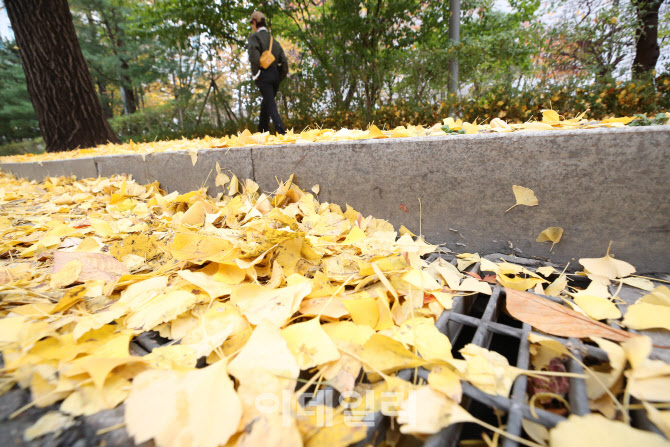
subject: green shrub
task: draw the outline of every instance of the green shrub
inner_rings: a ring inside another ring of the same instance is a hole
[[[36,139],[9,143],[8,144],[0,145],[0,156],[18,155],[31,153],[34,154],[39,154],[45,152],[45,145],[42,137],[34,138]]]
[[[629,116],[644,114],[651,117],[660,112],[670,111],[670,74],[661,76],[624,82],[612,80],[587,85],[568,82],[560,84],[537,85],[533,90],[520,90],[505,84],[497,84],[474,91],[462,98],[447,94],[444,102],[434,101],[418,102],[400,99],[379,106],[366,116],[365,111],[353,109],[347,110],[332,108],[324,112],[316,112],[313,108],[289,101],[280,103],[279,111],[287,128],[299,132],[309,128],[367,128],[371,122],[382,128],[389,129],[408,124],[432,126],[448,116],[471,122],[486,123],[495,118],[500,118],[512,123],[541,118],[543,109],[553,109],[566,118],[572,118],[587,110],[587,119],[600,119],[615,116]],[[200,125],[195,127],[199,110],[197,106],[182,111],[184,125],[180,127],[176,122],[174,105],[166,105],[151,109],[146,109],[132,115],[113,118],[110,123],[122,141],[144,142],[148,141],[184,138],[219,137],[236,134],[246,129],[257,131],[257,116],[226,122],[219,129],[212,121],[212,117],[205,115]]]
[[[229,120],[224,122],[221,128],[209,121],[207,115],[202,118],[200,125],[196,126],[198,109],[194,107],[182,110],[183,125],[181,127],[177,120],[177,112],[173,104],[166,104],[155,108],[147,108],[130,115],[114,117],[109,122],[113,130],[119,137],[122,142],[127,142],[131,140],[135,142],[141,142],[187,138],[201,138],[205,136],[218,137],[234,134],[246,128],[252,128],[253,124],[249,120],[243,119],[235,121]]]

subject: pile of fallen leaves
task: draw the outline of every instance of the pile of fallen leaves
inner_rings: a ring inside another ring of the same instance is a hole
[[[0,384],[3,393],[16,385],[30,390],[33,406],[44,407],[62,402],[25,432],[26,440],[70,426],[74,418],[125,404],[126,428],[137,443],[153,439],[158,445],[253,446],[268,442],[284,445],[344,446],[365,438],[364,416],[378,411],[393,417],[402,434],[424,436],[457,422],[474,422],[499,433],[503,431],[476,419],[460,406],[462,380],[490,394],[508,396],[514,379],[523,373],[534,379],[533,407],[551,408],[567,390],[556,380],[572,376],[559,366],[572,353],[556,339],[531,333],[533,371],[512,367],[503,355],[469,343],[453,357],[451,341],[433,323],[459,296],[491,293],[498,283],[506,288],[508,312],[546,334],[589,338],[607,353],[610,360],[586,367],[586,384],[594,415],[572,416],[549,431],[527,420],[523,427],[538,442],[573,446],[576,439],[612,438],[627,445],[664,445],[663,437],[631,428],[628,416],[630,396],[642,401],[650,419],[668,436],[670,411],[659,411],[654,403],[670,402],[670,365],[650,359],[651,339],[597,322],[622,317],[606,285],[612,282],[625,283],[651,291],[627,311],[621,324],[638,329],[669,326],[670,290],[633,275],[635,268],[610,256],[580,260],[591,283],[584,291],[569,286],[566,274],[547,267],[535,271],[507,262],[496,263],[465,252],[452,264],[440,259],[428,263],[425,256],[439,249],[402,227],[398,234],[388,222],[323,202],[288,181],[271,194],[264,194],[253,181],[226,180],[227,193],[211,199],[202,191],[165,194],[156,183],[142,186],[124,177],[90,179],[48,178],[42,183],[0,176],[0,263],[0,347],[4,364]],[[328,387],[353,398],[341,400],[334,408],[325,404],[301,405],[303,393]],[[132,340],[146,331],[155,331],[170,342],[145,355],[131,350]],[[419,367],[429,370],[427,382],[402,380],[397,371]],[[526,291],[561,297],[572,309]],[[484,279],[466,271],[477,262],[488,275]]]
[[[218,148],[227,148],[266,145],[299,144],[353,140],[393,138],[442,136],[452,134],[503,133],[519,131],[535,131],[589,129],[607,127],[622,127],[632,122],[636,117],[611,118],[598,121],[591,121],[585,118],[585,112],[572,119],[564,119],[554,110],[544,110],[542,121],[531,121],[520,124],[510,124],[499,118],[495,118],[488,124],[467,123],[459,119],[448,118],[430,127],[419,125],[399,126],[392,130],[381,130],[375,125],[370,125],[368,130],[348,129],[344,128],[337,131],[333,129],[310,129],[297,134],[290,130],[284,135],[272,135],[268,132],[252,134],[248,129],[237,135],[220,138],[187,139],[141,143],[109,144],[91,148],[65,152],[34,154],[26,154],[2,157],[2,162],[31,162],[68,159],[107,155],[134,154],[143,154],[170,151],[186,151],[196,154],[198,150]]]

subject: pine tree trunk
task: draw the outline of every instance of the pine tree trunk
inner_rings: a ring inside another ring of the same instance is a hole
[[[659,10],[663,0],[633,0],[637,16],[640,22],[636,31],[636,52],[633,64],[633,74],[638,75],[650,72],[654,70],[660,54],[658,39],[658,30]]]
[[[121,82],[125,90],[125,94],[127,110],[128,114],[132,114],[137,111],[137,107],[134,90],[132,85],[132,81],[129,75],[125,74],[121,74]],[[129,69],[129,66],[126,60],[122,60],[121,67],[122,72],[126,74]]]
[[[106,120],[92,80],[78,42],[67,0],[4,0],[7,11],[19,48],[31,101],[36,112],[48,152],[64,151],[119,141]]]

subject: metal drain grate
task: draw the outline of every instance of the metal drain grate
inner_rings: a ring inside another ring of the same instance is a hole
[[[491,296],[480,294],[472,296],[454,298],[453,309],[443,312],[435,326],[449,337],[455,352],[461,347],[470,343],[489,349],[497,339],[514,339],[519,345],[514,353],[506,352],[510,364],[522,369],[529,369],[530,361],[528,334],[533,332],[531,326],[511,319],[504,314],[505,290],[497,284]],[[527,419],[550,429],[567,418],[539,408],[535,409],[536,418],[526,403],[528,378],[521,374],[515,381],[509,398],[487,394],[467,382],[461,381],[463,395],[462,406],[477,418],[482,419],[482,409],[496,409],[505,413],[505,432],[523,438],[522,419]],[[480,434],[484,429],[477,428],[475,436],[464,434],[464,423],[452,425],[429,437],[423,445],[429,447],[457,446],[464,439],[481,439]],[[600,361],[608,361],[608,356],[602,349],[582,342],[576,338],[568,339],[537,333],[563,343],[580,362],[588,357]],[[571,414],[584,415],[590,412],[585,380],[581,378],[569,378],[569,390],[568,399]],[[355,446],[369,445],[384,438],[382,433],[389,425],[389,420],[379,413],[369,420],[376,425],[368,427],[368,437]],[[645,430],[660,433],[648,420],[644,411],[631,411],[633,426]],[[415,371],[419,378],[427,380],[429,371],[424,368],[401,370],[398,375],[405,380],[415,380]],[[571,358],[568,364],[570,373],[585,374],[579,362]],[[503,447],[516,447],[518,443],[508,438],[502,438]],[[476,263],[469,271],[479,274],[480,263]],[[561,298],[544,297],[558,303],[563,303]],[[427,261],[432,262],[438,257],[432,255]],[[455,258],[451,263],[457,265]]]

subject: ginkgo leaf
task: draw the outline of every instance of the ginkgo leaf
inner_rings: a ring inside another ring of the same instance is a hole
[[[598,296],[584,295],[580,294],[574,298],[575,303],[589,316],[597,320],[610,319],[617,319],[621,317],[621,313],[615,304],[607,299]]]
[[[311,419],[310,424],[311,430],[305,430],[302,435],[306,440],[304,447],[319,447],[325,445],[335,447],[346,447],[361,441],[366,438],[367,428],[364,424],[357,423],[352,427],[351,421],[344,415],[340,413],[333,414],[333,418],[329,418],[329,423],[326,425],[318,422],[317,415],[331,415],[333,409],[324,405],[313,406],[308,412],[308,416],[298,415],[299,420]]]
[[[477,292],[482,293],[487,295],[491,295],[492,291],[491,286],[487,283],[476,279],[472,277],[466,277],[454,290],[458,291],[473,292]]]
[[[155,348],[148,354],[143,357],[143,360],[148,363],[151,367],[158,369],[183,370],[195,369],[198,358],[196,350],[190,346],[178,345],[167,345]]]
[[[304,370],[329,362],[339,359],[340,355],[336,346],[328,336],[322,329],[318,319],[316,318],[304,322],[293,324],[282,330],[282,337],[286,340],[288,348],[296,359],[300,368]]]
[[[595,445],[605,445],[613,447],[626,447],[636,445],[642,445],[646,447],[667,446],[668,442],[658,434],[636,429],[624,423],[616,421],[611,421],[599,414],[589,414],[582,416],[570,415],[566,421],[561,422],[549,431],[551,447],[591,447]]]
[[[460,382],[460,377],[448,367],[444,366],[432,367],[428,377],[428,385],[435,390],[440,392],[455,402],[460,403],[462,396],[462,388]]]
[[[486,393],[508,397],[513,383],[516,378],[521,372],[517,367],[510,366],[506,358],[500,354],[494,351],[490,351],[473,344],[469,344],[459,351],[463,356],[467,363],[467,367],[464,376],[469,382]]]
[[[116,259],[122,261],[125,256],[131,254],[139,256],[146,260],[150,260],[163,253],[160,249],[161,245],[155,236],[152,236],[143,234],[137,235],[133,234],[127,236],[121,241],[110,246],[109,251]]]
[[[78,320],[72,332],[74,339],[78,339],[89,331],[98,329],[109,323],[110,323],[126,314],[127,309],[123,307],[118,307],[83,317]]]
[[[559,297],[568,285],[567,275],[562,274],[557,278],[544,290],[544,294],[550,296],[554,296]]]
[[[246,272],[235,264],[229,263],[219,263],[213,262],[198,271],[208,275],[218,282],[221,282],[225,284],[235,285],[243,282],[246,276]]]
[[[441,290],[442,287],[427,271],[415,268],[409,271],[401,276],[401,279],[407,282],[418,289],[427,291],[432,290]]]
[[[207,356],[222,345],[227,339],[235,337],[246,341],[247,336],[250,332],[249,323],[243,318],[238,309],[228,303],[215,302],[211,304],[207,305],[205,312],[197,315],[197,323],[185,333],[181,339],[182,346],[188,346],[194,349],[198,357]]]
[[[561,227],[549,227],[541,232],[536,241],[537,242],[552,242],[551,250],[553,250],[554,245],[558,243],[561,239],[564,231]]]
[[[539,444],[543,446],[547,446],[549,439],[549,430],[545,426],[538,423],[524,418],[522,421],[522,426],[526,434],[533,440]]]
[[[230,179],[226,174],[221,171],[221,166],[220,168],[219,162],[216,162],[216,166],[215,164],[217,174],[215,180],[215,186],[220,186],[225,187],[225,186],[230,180]]]
[[[312,286],[311,282],[307,281],[282,288],[274,289],[254,284],[245,284],[238,287],[231,293],[231,302],[236,305],[248,320],[253,324],[257,324],[266,319],[280,326],[284,325],[292,315],[298,310],[303,298],[307,296],[311,291]]]
[[[375,332],[372,328],[366,325],[357,325],[350,321],[339,321],[337,322],[329,323],[322,325],[322,329],[326,332],[333,342],[339,347],[341,346],[343,349],[347,349],[351,346],[357,346],[362,347]]]
[[[238,180],[237,176],[233,175],[233,177],[231,178],[228,190],[228,195],[231,196],[235,195],[238,191],[239,180]]]
[[[474,418],[454,401],[429,387],[425,386],[418,389],[410,391],[409,396],[401,405],[401,409],[397,417],[401,433],[410,433],[419,435],[424,434],[433,434],[450,425],[463,422],[475,422]]]
[[[304,299],[300,304],[299,312],[305,315],[312,316],[320,315],[323,317],[338,319],[350,313],[341,300],[337,299],[323,298]]]
[[[279,327],[267,320],[263,320],[256,327],[244,347],[230,363],[228,370],[232,375],[240,380],[258,367],[264,369],[280,377],[291,379],[297,378],[300,369],[295,358],[289,349],[286,341],[282,336]]]
[[[70,427],[74,422],[72,416],[61,413],[57,411],[50,411],[42,416],[32,425],[25,430],[23,438],[25,441],[29,442],[37,438],[50,433],[64,430]]]
[[[220,361],[205,368],[182,373],[163,370],[150,370],[135,377],[130,395],[126,401],[125,412],[126,428],[136,443],[143,443],[153,438],[158,446],[198,445],[204,447],[215,447],[225,444],[237,430],[242,414],[240,400],[228,375],[225,361]]]
[[[642,297],[634,304],[629,306],[623,320],[623,324],[629,328],[639,330],[658,328],[670,330],[670,290],[665,286],[659,286],[650,293]]]
[[[357,299],[348,299],[340,301],[338,299],[337,302],[344,306],[346,310],[351,316],[354,323],[360,325],[367,325],[373,328],[377,326],[380,316],[380,311],[375,298],[361,298]]]
[[[646,402],[642,402],[647,412],[647,416],[650,421],[664,434],[666,438],[670,439],[670,411],[660,411],[655,408],[651,405]]]
[[[662,285],[654,288],[650,293],[642,297],[639,301],[651,304],[660,305],[670,307],[670,289],[666,286]]]
[[[365,344],[361,355],[364,365],[370,370],[388,373],[406,368],[412,368],[420,366],[427,362],[416,356],[406,348],[401,343],[383,335],[375,334],[370,337]]]
[[[199,301],[199,297],[188,291],[184,290],[174,290],[158,296],[145,304],[136,311],[131,314],[124,322],[130,328],[146,331],[150,330],[160,324],[174,319],[181,314],[192,307],[195,303]]]
[[[402,324],[400,328],[393,330],[393,337],[397,340],[401,342],[415,347],[422,358],[426,360],[447,360],[452,358],[451,350],[452,346],[447,336],[439,331],[431,318],[419,318],[411,319]]]
[[[72,364],[74,366],[89,374],[95,386],[99,389],[103,389],[108,376],[115,369],[123,365],[133,364],[142,365],[146,364],[141,357],[135,357],[127,355],[119,357],[109,357],[97,355],[91,355],[76,359]]]
[[[543,116],[542,121],[543,123],[552,125],[561,123],[560,122],[560,118],[559,114],[555,111],[553,110],[545,109],[541,111]]]
[[[501,273],[497,275],[496,280],[502,285],[507,288],[516,290],[523,291],[534,288],[536,284],[542,283],[547,281],[542,279],[530,277],[525,278],[521,276],[514,276],[506,275]]]
[[[372,124],[371,124],[369,128],[368,134],[368,138],[388,138],[376,125]]]
[[[354,225],[342,244],[346,245],[350,245],[363,240],[366,238],[365,232],[358,227]]]
[[[609,361],[609,371],[605,372],[594,370],[585,378],[588,398],[594,400],[604,396],[608,390],[613,387],[622,376],[626,363],[626,356],[624,351],[618,344],[596,337],[591,337],[598,345],[602,349],[607,353]]]
[[[7,253],[0,269],[0,283],[5,291],[0,310],[0,340],[4,369],[0,393],[16,384],[28,388],[38,408],[60,403],[60,410],[71,417],[89,415],[127,402],[135,416],[127,429],[138,440],[153,440],[156,445],[346,445],[366,439],[366,426],[351,427],[350,419],[380,411],[392,417],[420,386],[392,374],[402,369],[429,368],[425,395],[416,414],[425,420],[413,421],[407,406],[399,421],[407,433],[433,432],[465,415],[454,404],[462,398],[461,380],[467,380],[489,393],[507,395],[515,377],[522,372],[497,353],[468,345],[462,352],[464,360],[452,358],[452,343],[434,324],[444,311],[460,305],[460,295],[492,292],[491,281],[522,289],[531,288],[578,303],[598,318],[584,301],[614,304],[604,276],[587,270],[592,283],[584,290],[567,286],[567,274],[546,268],[536,270],[472,253],[457,253],[454,265],[441,258],[429,263],[426,257],[441,250],[401,227],[399,234],[389,222],[317,199],[318,190],[302,190],[292,180],[281,182],[276,193],[265,193],[253,179],[228,179],[217,165],[218,198],[209,197],[204,189],[166,194],[157,182],[142,187],[129,177],[90,178],[50,177],[41,183],[18,180],[0,172],[0,251]],[[604,390],[649,402],[668,401],[670,370],[666,363],[650,359],[651,340],[608,326],[544,298],[506,290],[509,313],[539,330],[560,336],[593,337],[610,361],[589,362],[587,388],[592,409],[614,417],[621,411]],[[283,136],[246,132],[231,137],[151,143],[150,151],[166,148],[196,153],[203,148],[368,138],[378,132],[373,129],[312,129]],[[300,392],[325,386],[366,396],[350,408],[303,404]],[[538,371],[568,355],[567,341],[539,339],[530,333],[531,362]],[[451,121],[449,130],[515,131],[529,127],[494,119],[489,126]],[[386,137],[432,136],[443,130],[409,125],[378,133]],[[669,289],[659,287],[630,308],[670,305]],[[151,350],[147,336],[163,345],[140,358],[132,339]],[[561,117],[556,124],[535,123],[555,129],[588,125]],[[638,276],[621,281],[650,290],[652,282]],[[324,427],[317,419],[320,410],[333,412],[332,424]],[[487,276],[461,272],[478,262]],[[65,279],[56,290],[48,281],[60,273]],[[391,393],[399,399],[384,407],[383,392]],[[624,341],[621,348],[598,337]],[[135,143],[123,147],[142,154]],[[162,338],[140,333],[154,329]]]
[[[231,294],[233,287],[225,283],[219,281],[212,275],[210,275],[202,271],[198,272],[194,272],[187,270],[182,270],[177,273],[183,279],[205,291],[209,296],[212,299]]]
[[[255,447],[261,445],[276,447],[292,447],[302,445],[302,438],[294,419],[282,414],[274,413],[269,414],[263,414],[253,419],[249,426],[245,428],[235,445],[237,447]]]
[[[670,365],[660,360],[654,360],[649,358],[652,351],[652,343],[650,338],[646,336],[633,337],[626,341],[621,345],[632,368],[625,371],[625,375],[628,379],[627,389],[631,395],[643,401],[660,402],[670,402]]]
[[[540,274],[546,277],[547,277],[552,274],[556,273],[556,271],[554,267],[548,266],[544,266],[539,268],[535,271]],[[482,266],[482,270],[484,270],[483,268]]]
[[[354,358],[347,354],[341,354],[341,357],[336,361],[323,365],[321,370],[324,378],[330,385],[341,393],[353,391],[362,368],[362,364],[359,360]]]
[[[620,279],[624,284],[641,289],[647,291],[652,291],[655,287],[653,282],[647,279],[636,277],[627,277]]]
[[[76,281],[77,281],[82,271],[83,264],[78,259],[72,259],[63,265],[54,273],[52,273],[49,286],[55,289],[59,289],[71,284]]]
[[[130,381],[119,375],[112,373],[107,379],[103,388],[101,389],[91,384],[80,385],[60,404],[60,411],[73,416],[89,416],[103,410],[115,408],[126,399],[129,393],[130,385]]]
[[[227,257],[226,254],[232,254],[233,244],[228,240],[212,236],[208,236],[191,233],[177,233],[173,240],[172,246],[170,251],[175,258],[179,260],[199,261],[210,260],[223,260]]]
[[[615,259],[609,254],[609,247],[605,256],[601,258],[583,258],[579,260],[579,263],[590,273],[604,277],[610,280],[614,280],[618,278],[622,278],[630,275],[636,271],[635,267],[628,263],[627,262]]]
[[[164,276],[156,276],[140,281],[129,286],[126,290],[122,292],[120,299],[109,309],[126,309],[130,311],[135,311],[139,309],[151,300],[161,294],[167,287],[168,281],[168,277]]]
[[[516,201],[515,205],[514,205],[505,211],[506,212],[519,205],[532,206],[537,206],[539,202],[534,193],[531,189],[516,185],[513,185],[513,191]]]
[[[216,207],[204,201],[199,201],[194,204],[183,214],[179,220],[179,224],[194,227],[202,227],[205,222],[208,213],[215,213],[217,209]]]

